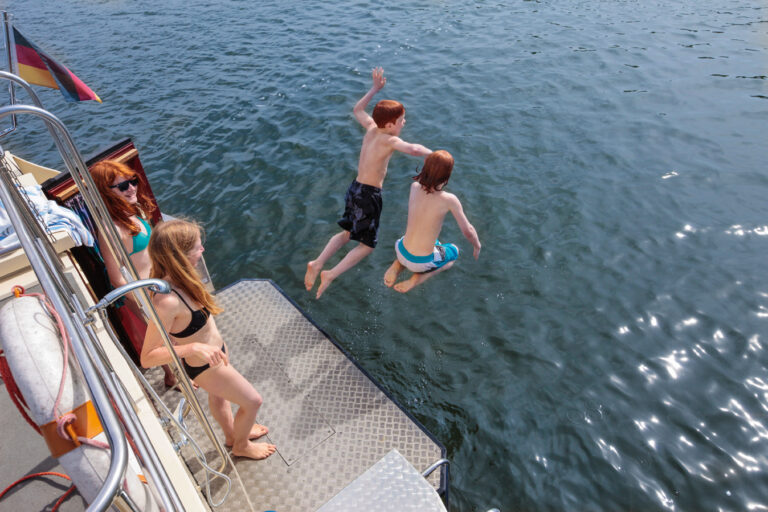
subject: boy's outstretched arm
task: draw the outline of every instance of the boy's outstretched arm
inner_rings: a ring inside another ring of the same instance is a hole
[[[468,220],[464,213],[461,203],[457,197],[451,194],[450,205],[450,210],[456,221],[462,233],[468,241],[472,244],[474,249],[473,254],[474,258],[477,260],[482,247],[475,229]]]
[[[383,68],[379,67],[372,70],[372,85],[368,92],[357,102],[353,109],[353,114],[360,124],[367,130],[373,126],[375,126],[373,119],[365,110],[368,104],[375,94],[384,87],[386,83],[386,79],[383,74]]]
[[[422,145],[418,144],[409,143],[404,141],[398,137],[393,136],[391,140],[392,146],[395,150],[414,156],[421,156],[425,157],[432,153],[432,150],[429,149]]]

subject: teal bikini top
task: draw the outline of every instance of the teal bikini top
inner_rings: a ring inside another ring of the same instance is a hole
[[[133,249],[129,256],[135,254],[144,250],[148,245],[150,237],[151,231],[151,226],[143,219],[137,215],[137,219],[142,223],[146,231],[147,232],[141,231],[132,237],[133,243]]]

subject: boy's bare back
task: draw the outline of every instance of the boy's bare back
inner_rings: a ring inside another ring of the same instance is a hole
[[[454,211],[454,215],[461,228],[465,217],[458,198],[453,194],[439,190],[427,193],[417,181],[411,185],[408,208],[408,218],[404,243],[412,253],[418,255],[431,254],[436,240],[440,234],[446,214],[450,211]]]
[[[359,159],[357,181],[361,183],[381,188],[387,173],[389,161],[394,151],[392,140],[396,138],[380,129],[374,125],[368,129],[363,139],[362,146]]]

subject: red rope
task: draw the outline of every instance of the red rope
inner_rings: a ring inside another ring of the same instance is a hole
[[[55,504],[51,512],[55,512],[62,503],[76,490],[76,486],[72,485],[65,493],[65,494],[60,497]]]
[[[27,412],[28,406],[14,379],[3,350],[0,349],[0,376],[5,384],[10,397],[22,416],[27,422],[38,434],[43,435],[37,424],[31,419]],[[17,285],[12,287],[12,292],[15,297],[19,297],[26,292],[23,287]]]
[[[41,431],[37,424],[31,419],[27,412],[28,407],[12,375],[3,351],[0,349],[0,376],[5,384],[8,393],[12,401],[16,406],[22,416],[27,422],[37,433],[42,435]]]
[[[21,478],[4,489],[0,494],[0,500],[13,488],[17,485],[27,480],[38,477],[45,476],[56,476],[64,478],[71,481],[70,477],[64,474],[56,472],[41,472],[39,473],[31,474]],[[76,487],[73,484],[57,501],[51,511],[51,512],[55,512],[58,508],[66,499],[70,495],[75,491]]]

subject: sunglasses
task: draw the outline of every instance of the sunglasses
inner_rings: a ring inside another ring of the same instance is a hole
[[[132,179],[126,180],[119,183],[115,185],[110,186],[110,188],[117,188],[121,192],[126,192],[131,184],[136,188],[138,188],[139,181],[139,177],[133,177]]]

